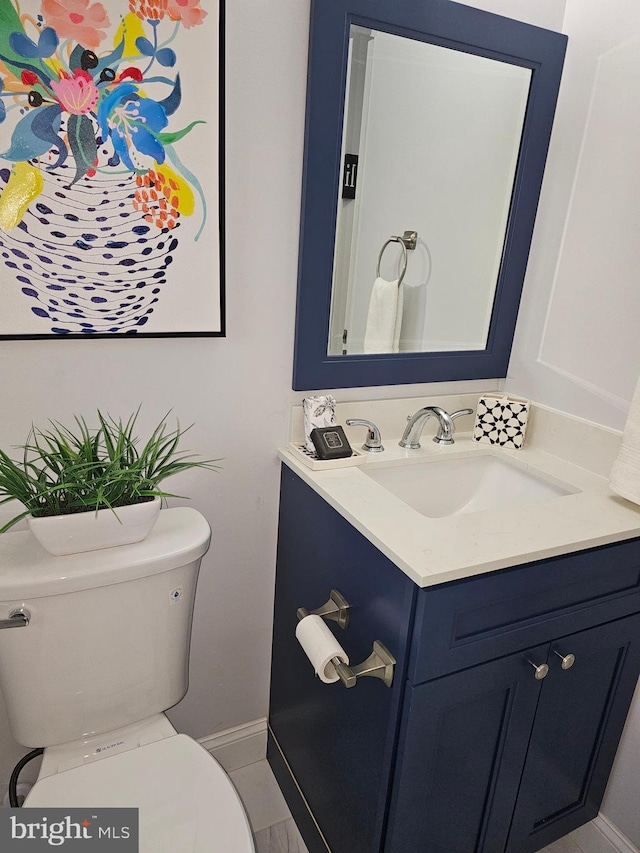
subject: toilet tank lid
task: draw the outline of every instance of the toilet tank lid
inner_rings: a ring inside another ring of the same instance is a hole
[[[138,543],[60,557],[48,555],[29,531],[10,532],[0,536],[0,602],[14,602],[22,599],[43,597],[99,587],[161,573],[193,562],[204,556],[209,546],[211,533],[208,521],[197,511],[187,506],[161,510],[155,526],[147,538]]]

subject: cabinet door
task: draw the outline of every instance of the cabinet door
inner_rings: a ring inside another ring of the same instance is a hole
[[[640,669],[640,616],[636,615],[565,637],[553,643],[549,657],[549,673],[544,682],[507,849],[512,853],[534,853],[597,815]],[[575,655],[575,664],[563,670],[561,656]]]
[[[415,585],[320,497],[285,467],[282,476],[272,666],[270,727],[305,800],[333,853],[377,853],[386,820],[389,782],[392,769],[406,665],[411,613],[416,591]],[[391,689],[374,677],[359,678],[356,686],[347,690],[340,682],[325,684],[318,679],[295,636],[297,607],[317,608],[324,603],[335,586],[351,605],[349,626],[343,631],[333,622],[327,623],[355,665],[370,656],[374,639],[382,642],[397,659],[396,675]],[[310,851],[324,846],[305,836]]]
[[[408,689],[404,712],[386,853],[504,853],[510,823],[542,682],[535,678],[535,672],[527,659],[537,664],[546,660],[550,646],[545,645]]]

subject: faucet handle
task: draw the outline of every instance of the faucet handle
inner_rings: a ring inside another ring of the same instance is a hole
[[[381,437],[379,429],[373,422],[362,419],[347,419],[346,424],[350,426],[355,425],[365,426],[368,430],[365,442],[362,446],[362,449],[369,452],[380,452],[384,450],[384,448],[381,442]]]
[[[466,408],[457,411],[449,415],[452,421],[453,421],[459,417],[465,415],[473,414],[474,410],[470,408]]]

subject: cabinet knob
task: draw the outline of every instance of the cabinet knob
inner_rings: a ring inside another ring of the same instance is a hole
[[[549,669],[548,665],[545,663],[540,664],[536,664],[532,661],[527,658],[527,662],[534,668],[535,674],[535,678],[538,680],[542,680],[547,676]]]
[[[563,655],[558,651],[554,649],[554,654],[558,656],[561,660],[561,666],[564,671],[572,667],[575,662],[575,656],[572,654]]]

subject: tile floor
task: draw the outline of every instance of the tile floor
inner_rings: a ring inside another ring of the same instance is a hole
[[[582,849],[572,840],[570,836],[563,838],[546,848],[540,853],[583,853]]]
[[[288,808],[266,759],[231,772],[229,775],[245,805],[255,836],[257,853],[307,853],[307,849],[289,812]],[[583,853],[582,849],[568,836],[545,848],[541,853]]]
[[[263,760],[228,773],[244,804],[254,833],[257,853],[307,853],[307,849],[290,814],[288,808],[267,761]]]

